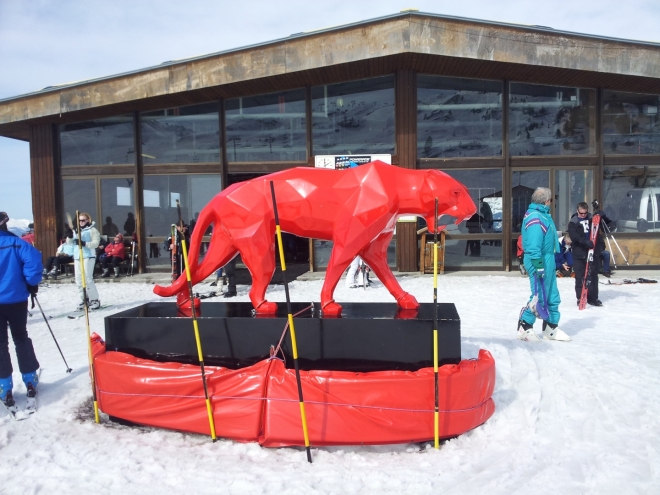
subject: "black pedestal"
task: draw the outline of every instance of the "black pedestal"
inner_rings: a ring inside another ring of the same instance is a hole
[[[402,311],[393,303],[343,303],[342,317],[322,317],[316,302],[313,310],[309,309],[294,319],[300,368],[304,370],[316,369],[360,372],[390,370],[416,370],[433,365],[433,304],[422,304],[417,312]],[[205,364],[236,369],[254,364],[269,357],[271,346],[277,346],[287,322],[286,303],[278,303],[278,314],[271,316],[253,316],[251,303],[202,302],[202,315],[198,320]],[[105,318],[107,351],[120,351],[139,357],[155,360],[198,364],[197,352],[191,318],[177,317],[176,305],[171,302],[145,304]],[[453,304],[444,303],[438,306],[439,364],[457,364],[461,361],[460,340],[460,319]],[[281,345],[287,367],[294,368],[288,331]],[[293,315],[307,307],[311,303],[292,303]]]

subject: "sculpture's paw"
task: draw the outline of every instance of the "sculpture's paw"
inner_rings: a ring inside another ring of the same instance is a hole
[[[406,293],[396,301],[401,308],[410,310],[412,309],[416,309],[420,306],[415,297],[408,293]]]
[[[325,316],[340,316],[342,311],[342,306],[338,304],[333,301],[332,301],[328,303],[322,308],[322,314]]]
[[[262,303],[258,305],[255,309],[258,314],[275,314],[277,311],[277,304],[273,302],[263,301]]]

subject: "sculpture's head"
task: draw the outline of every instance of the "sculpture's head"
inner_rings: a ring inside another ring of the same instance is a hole
[[[436,170],[427,170],[425,174],[425,180],[420,193],[423,206],[426,213],[424,217],[430,233],[435,232],[435,221],[434,217],[435,199],[438,198],[438,230],[443,231],[447,225],[456,224],[468,219],[476,213],[477,209],[475,203],[471,198],[468,190],[464,185],[443,172]]]

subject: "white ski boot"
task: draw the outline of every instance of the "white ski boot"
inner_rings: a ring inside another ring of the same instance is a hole
[[[517,338],[520,340],[530,342],[540,342],[541,340],[536,334],[533,329],[533,326],[528,323],[524,322],[523,320],[519,320],[518,325],[518,333]]]
[[[542,334],[543,332],[543,340],[553,340],[557,341],[566,342],[571,341],[571,338],[556,325],[550,324],[544,320]]]

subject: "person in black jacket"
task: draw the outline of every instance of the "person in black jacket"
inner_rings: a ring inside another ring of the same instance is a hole
[[[577,211],[571,218],[568,225],[568,232],[572,242],[572,251],[574,263],[573,270],[575,274],[575,290],[578,303],[580,299],[586,270],[588,251],[593,248],[594,249],[592,265],[589,271],[589,277],[590,283],[588,287],[587,304],[594,306],[602,306],[602,302],[598,299],[598,274],[600,270],[601,254],[605,247],[605,243],[602,236],[598,235],[594,244],[590,239],[592,223],[592,216],[588,210],[588,205],[585,201],[577,204]],[[600,222],[607,221],[607,217],[603,217]]]

